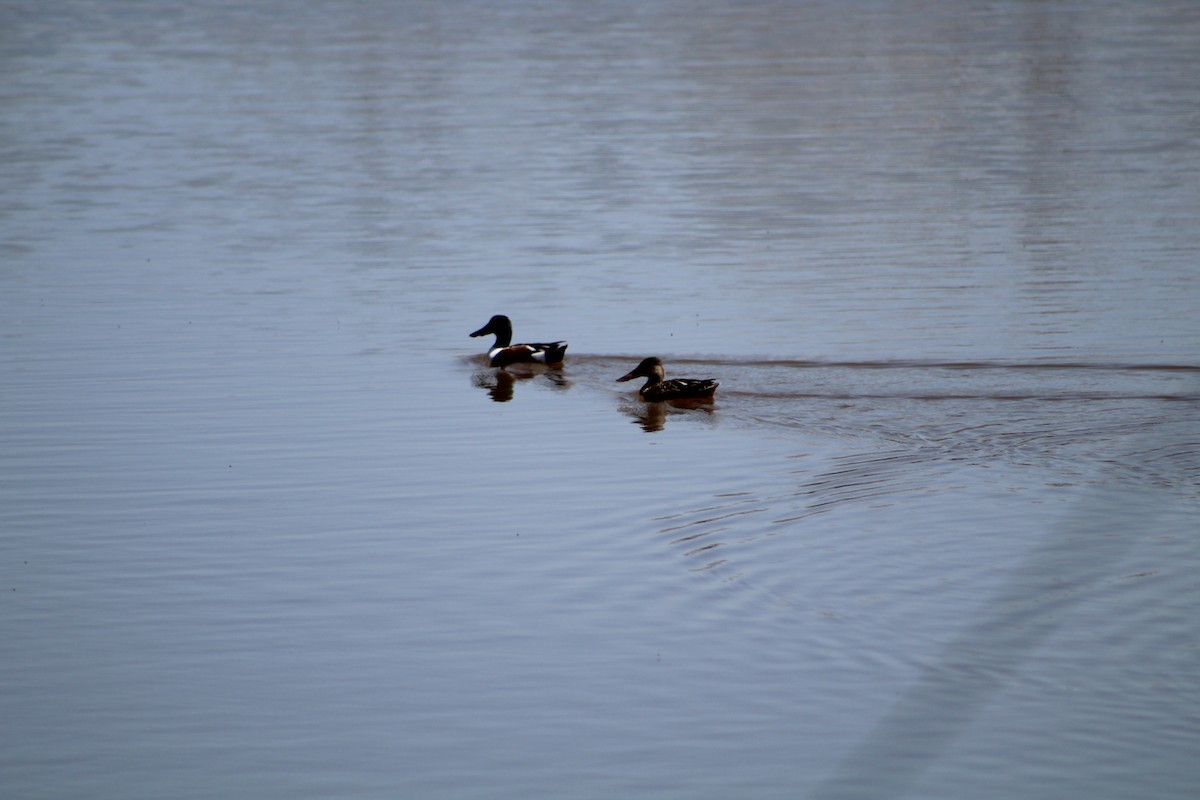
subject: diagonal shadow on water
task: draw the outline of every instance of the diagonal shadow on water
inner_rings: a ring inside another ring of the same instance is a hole
[[[1099,475],[1093,489],[1029,556],[1013,570],[1007,583],[983,608],[987,609],[948,644],[936,662],[928,667],[827,779],[807,796],[815,800],[907,797],[922,776],[999,691],[1012,679],[1032,652],[1055,631],[1063,614],[1112,577],[1113,567],[1155,518],[1154,510],[1170,506],[1168,502],[1158,503],[1155,487],[1132,487],[1115,474],[1110,481]],[[1131,450],[1153,452],[1159,449],[1153,441],[1131,440]]]

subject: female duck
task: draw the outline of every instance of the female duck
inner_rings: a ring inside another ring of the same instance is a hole
[[[639,397],[648,402],[656,402],[668,400],[698,399],[712,398],[719,384],[714,379],[693,379],[679,378],[669,380],[665,379],[665,371],[661,360],[656,357],[647,357],[634,369],[616,381],[623,382],[638,377],[646,377],[646,382],[638,391]]]
[[[501,367],[516,363],[533,363],[552,364],[561,363],[568,345],[564,340],[550,343],[512,344],[512,325],[510,319],[503,315],[494,315],[485,326],[470,334],[470,337],[479,337],[490,333],[496,335],[495,343],[487,352],[490,366]]]

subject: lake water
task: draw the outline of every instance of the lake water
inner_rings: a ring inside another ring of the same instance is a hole
[[[0,785],[11,798],[1065,798],[1192,798],[1200,785],[1200,237],[1200,10],[1193,2],[402,2],[63,2],[0,2],[0,724]],[[513,317],[517,340],[570,340],[562,369],[490,370],[470,333],[497,312]],[[644,405],[617,378],[648,354],[662,356],[670,375],[720,379],[715,403],[693,409]]]

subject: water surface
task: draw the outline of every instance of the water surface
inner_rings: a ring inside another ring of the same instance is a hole
[[[1047,797],[1191,797],[1200,781],[1195,519],[1200,506],[1200,253],[1194,233],[1200,222],[1200,18],[1188,3],[589,3],[586,8],[525,3],[71,3],[0,8],[0,309],[0,591],[0,771],[7,794],[23,797]],[[490,370],[467,334],[496,312],[512,316],[518,340],[569,339],[562,369]],[[670,374],[722,381],[711,407],[646,406],[615,380],[648,354],[663,357]]]

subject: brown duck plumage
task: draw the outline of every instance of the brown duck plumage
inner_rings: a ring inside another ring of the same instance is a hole
[[[690,379],[686,378],[666,379],[662,361],[656,357],[648,357],[627,374],[617,379],[618,383],[645,376],[646,382],[638,391],[639,397],[648,402],[681,399],[698,399],[711,398],[719,385],[717,381],[712,379]]]

